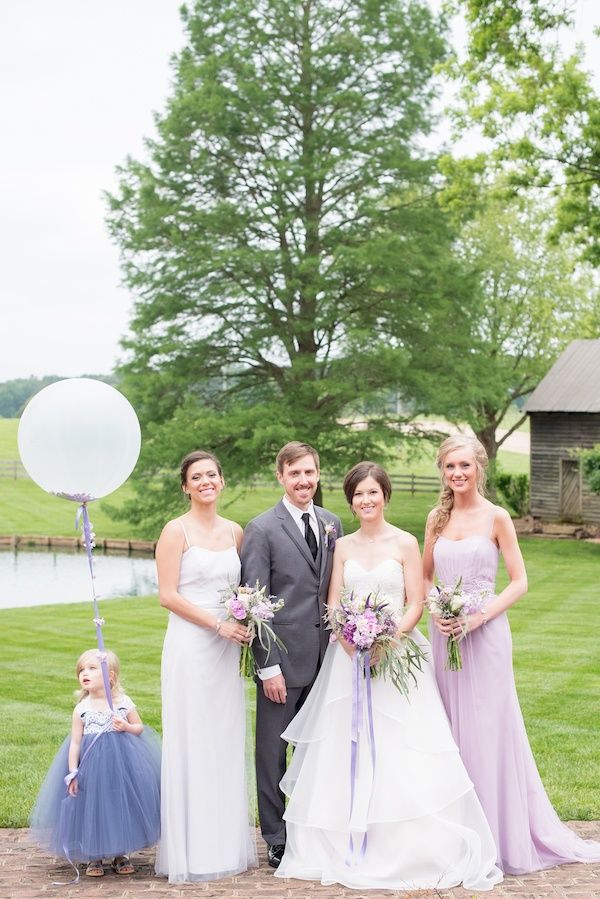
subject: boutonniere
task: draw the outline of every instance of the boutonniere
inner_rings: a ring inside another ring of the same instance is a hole
[[[334,522],[324,522],[323,520],[325,544],[326,549],[333,550],[337,533],[336,526]]]

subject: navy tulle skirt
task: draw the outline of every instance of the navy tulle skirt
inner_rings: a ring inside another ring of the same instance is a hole
[[[80,757],[83,761],[78,780],[78,795],[69,796],[64,782],[68,769],[68,753],[70,737],[66,738],[56,756],[43,783],[31,816],[31,834],[34,840],[57,856],[68,858],[72,861],[87,861],[120,855],[152,845],[158,841],[160,834],[160,739],[152,729],[145,727],[141,735],[110,731],[101,734],[85,757],[86,750],[94,739],[94,734],[83,735]]]

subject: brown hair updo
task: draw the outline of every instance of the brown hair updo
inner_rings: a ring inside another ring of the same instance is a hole
[[[370,476],[374,478],[381,488],[386,503],[389,502],[392,492],[392,486],[391,481],[386,471],[379,464],[369,461],[363,461],[358,463],[349,470],[344,478],[343,487],[344,493],[347,501],[350,507],[358,484]]]

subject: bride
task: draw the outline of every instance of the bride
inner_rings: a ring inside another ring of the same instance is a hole
[[[489,890],[503,878],[495,864],[496,852],[490,829],[452,738],[429,661],[425,662],[408,700],[387,680],[377,676],[371,681],[375,753],[369,744],[366,702],[364,700],[355,775],[351,784],[352,647],[342,639],[330,644],[319,675],[304,706],[281,736],[297,748],[280,787],[289,798],[286,814],[287,838],[285,853],[275,876],[308,879],[360,889],[370,888],[389,889],[449,888],[462,883],[466,889]],[[383,512],[392,492],[388,473],[373,462],[361,462],[348,472],[344,481],[345,496],[361,525],[355,533],[337,540],[328,600],[330,606],[338,602],[342,586],[362,596],[375,591],[397,610],[398,632],[410,633],[430,657],[429,643],[415,628],[422,613],[424,592],[417,539],[386,522]]]

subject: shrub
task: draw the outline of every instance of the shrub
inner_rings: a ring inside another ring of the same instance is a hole
[[[494,485],[499,497],[509,508],[509,510],[519,517],[525,516],[529,510],[529,478],[527,474],[513,474],[501,471],[496,469],[494,480]]]

